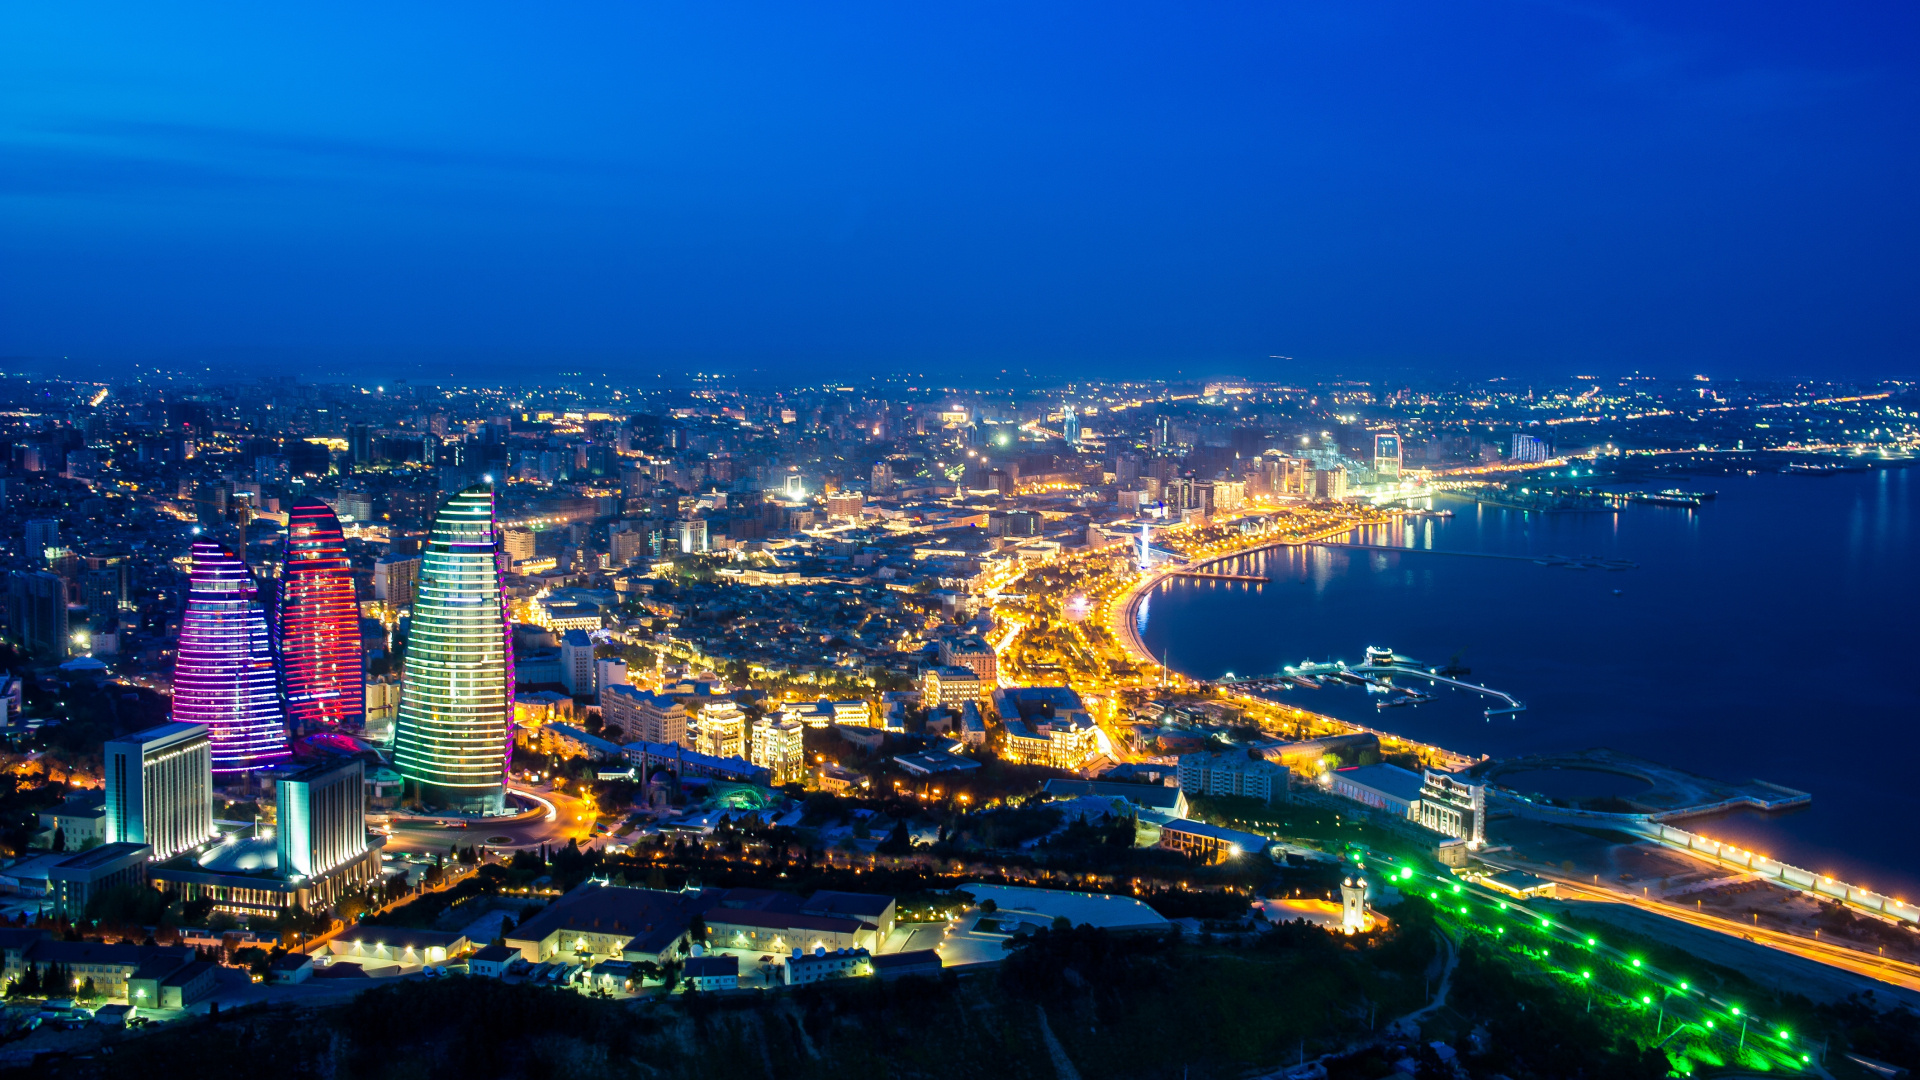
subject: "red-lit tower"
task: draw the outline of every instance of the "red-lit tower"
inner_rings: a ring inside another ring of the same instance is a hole
[[[287,719],[295,731],[304,734],[322,730],[360,731],[365,721],[363,656],[353,581],[340,524],[331,508],[319,499],[302,498],[290,509],[286,552],[277,615],[277,630],[281,679],[287,704]]]

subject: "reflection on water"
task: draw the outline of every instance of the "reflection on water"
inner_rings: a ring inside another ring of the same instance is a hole
[[[1290,702],[1468,752],[1500,755],[1607,746],[1727,780],[1765,779],[1814,793],[1813,810],[1781,819],[1739,817],[1713,823],[1717,834],[1809,867],[1920,893],[1920,839],[1901,824],[1909,817],[1907,766],[1919,741],[1920,691],[1907,673],[1912,611],[1920,609],[1920,568],[1912,556],[1912,472],[1890,470],[1833,476],[1714,477],[1720,497],[1699,510],[1636,504],[1613,513],[1542,514],[1443,500],[1455,516],[1374,528],[1352,540],[1412,549],[1397,553],[1325,546],[1280,548],[1245,558],[1235,572],[1267,575],[1271,583],[1257,589],[1175,579],[1141,606],[1142,640],[1177,669],[1202,677],[1272,673],[1306,659],[1358,661],[1366,645],[1385,645],[1435,668],[1453,661],[1472,669],[1472,680],[1515,694],[1529,711],[1487,719],[1477,695],[1443,689],[1430,704],[1379,710],[1363,691],[1296,689],[1281,695]],[[1633,561],[1635,568],[1617,572],[1539,564],[1550,555]]]

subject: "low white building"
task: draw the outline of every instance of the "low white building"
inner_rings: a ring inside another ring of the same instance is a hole
[[[817,947],[811,954],[795,948],[782,967],[782,983],[791,986],[834,979],[870,976],[873,971],[870,952],[865,948],[841,949],[829,951],[824,947]]]

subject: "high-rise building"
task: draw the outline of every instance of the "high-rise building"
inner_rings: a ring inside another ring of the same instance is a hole
[[[490,485],[472,485],[451,497],[438,512],[423,559],[396,728],[394,761],[411,788],[410,797],[427,806],[473,812],[501,812],[504,807],[504,780],[509,749],[512,665],[496,550],[499,540]]]
[[[1343,500],[1347,493],[1347,474],[1344,466],[1336,466],[1330,469],[1317,469],[1313,470],[1311,497],[1318,500],[1333,501]]]
[[[217,774],[242,773],[286,760],[290,754],[267,616],[256,599],[255,584],[244,563],[223,545],[199,540],[192,545],[188,602],[183,616],[173,683],[172,720],[207,725],[212,743],[212,771]]]
[[[390,553],[378,558],[375,563],[372,582],[375,598],[393,607],[409,607],[416,601],[417,581],[422,561],[420,557]]]
[[[287,719],[296,731],[304,733],[327,729],[361,730],[365,723],[363,655],[352,573],[340,524],[327,504],[315,498],[302,498],[291,507],[278,610],[277,633]]]
[[[608,687],[628,685],[628,666],[624,659],[617,657],[597,658],[594,662],[595,675],[594,680],[596,696]]]
[[[169,723],[105,742],[103,752],[105,779],[105,843],[146,843],[155,859],[165,859],[195,847],[215,835],[212,814],[212,780],[213,748],[208,727],[194,723]]]
[[[28,651],[43,659],[63,660],[69,655],[70,645],[67,585],[57,574],[42,570],[30,573],[15,571],[8,576],[7,619],[12,635]]]
[[[31,563],[40,564],[44,559],[46,549],[60,545],[58,520],[53,518],[34,518],[26,521],[24,530],[26,553]]]
[[[375,460],[376,448],[376,439],[370,426],[357,424],[348,426],[348,440],[351,459],[354,464],[368,463]]]
[[[772,785],[802,782],[806,773],[804,738],[805,727],[800,721],[785,719],[776,714],[770,713],[754,721],[752,728],[750,763],[768,769]]]
[[[1403,460],[1400,436],[1395,433],[1374,435],[1374,461],[1373,466],[1377,479],[1384,481],[1397,481],[1400,476]]]
[[[700,709],[698,725],[698,738],[695,743],[696,751],[715,757],[744,757],[747,752],[745,715],[737,704],[729,700],[722,700],[705,705]]]
[[[608,686],[602,688],[600,699],[603,721],[607,728],[616,730],[623,739],[661,744],[670,743],[691,747],[687,737],[688,720],[685,707],[673,697],[657,696],[632,686]]]
[[[122,605],[131,598],[131,562],[127,557],[113,556],[87,559],[88,565],[81,582],[81,602],[87,606],[91,624],[98,630],[118,615]]]
[[[709,551],[708,522],[703,518],[694,518],[675,522],[679,551],[684,554],[699,553]]]
[[[1065,407],[1062,423],[1063,437],[1066,444],[1071,447],[1078,447],[1081,442],[1081,420],[1075,408],[1070,405]]]
[[[1548,460],[1552,454],[1551,444],[1537,436],[1515,432],[1511,437],[1509,460],[1522,463],[1542,463]]]
[[[982,680],[972,668],[959,666],[933,666],[921,669],[919,680],[923,704],[929,709],[938,709],[953,706],[969,701],[978,702],[984,699],[991,690],[991,686],[983,686]]]
[[[534,559],[536,552],[536,535],[533,530],[524,528],[508,528],[501,531],[502,548],[513,563]]]
[[[570,695],[577,697],[591,697],[595,692],[594,644],[584,629],[572,629],[565,632],[560,648],[561,683]]]
[[[364,855],[368,849],[365,821],[366,805],[363,763],[355,758],[312,766],[277,781],[277,864],[283,876],[319,877]]]

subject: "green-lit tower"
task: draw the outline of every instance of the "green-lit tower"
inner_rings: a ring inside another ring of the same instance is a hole
[[[395,740],[395,764],[407,780],[408,798],[427,808],[470,813],[499,813],[503,810],[511,715],[511,656],[498,565],[493,493],[488,485],[475,485],[456,494],[439,509],[423,559],[407,648]]]

